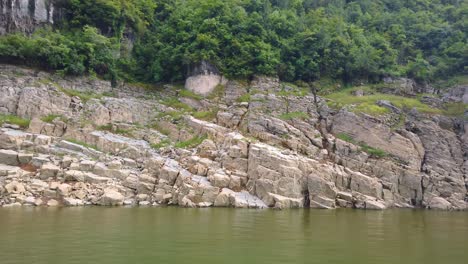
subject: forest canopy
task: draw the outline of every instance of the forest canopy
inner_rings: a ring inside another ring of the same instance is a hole
[[[39,30],[30,36],[15,34],[0,37],[0,61],[30,64],[53,70],[58,70],[66,74],[98,74],[108,78],[151,83],[179,81],[184,79],[189,67],[202,61],[208,61],[216,66],[227,78],[248,78],[255,74],[276,75],[286,81],[312,81],[322,78],[332,78],[348,82],[376,82],[387,76],[405,76],[421,81],[432,81],[456,74],[466,74],[468,70],[468,2],[461,0],[364,0],[357,1],[339,0],[98,0],[61,0],[58,6],[64,10],[63,19],[52,28]]]

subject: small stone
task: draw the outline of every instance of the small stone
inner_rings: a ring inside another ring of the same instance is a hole
[[[47,202],[47,206],[52,207],[58,206],[59,204],[60,203],[56,200],[52,199]]]

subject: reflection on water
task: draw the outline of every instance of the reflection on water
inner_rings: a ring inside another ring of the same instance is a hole
[[[342,210],[287,210],[283,211],[267,210],[217,209],[152,208],[0,208],[0,264],[16,263],[100,263],[104,264],[127,263],[263,263],[386,263],[390,264],[401,263],[466,263],[468,256],[468,212],[441,212],[402,210],[376,211]]]

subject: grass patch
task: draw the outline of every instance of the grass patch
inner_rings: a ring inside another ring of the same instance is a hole
[[[372,115],[380,115],[390,112],[386,108],[375,105],[378,100],[386,100],[390,102],[395,106],[401,109],[405,109],[409,110],[414,108],[421,113],[434,114],[440,114],[442,111],[425,104],[415,98],[411,98],[400,96],[387,94],[377,93],[361,96],[354,96],[350,93],[357,90],[372,90],[372,87],[354,87],[356,88],[347,89],[334,93],[323,96],[331,101],[330,106],[338,109],[350,105],[355,105],[354,112],[371,114]]]
[[[175,144],[175,147],[178,148],[192,148],[196,147],[202,143],[208,137],[205,135],[203,136],[196,136],[188,140],[184,141],[180,141]]]
[[[203,96],[197,94],[192,91],[186,89],[182,89],[179,93],[180,98],[181,97],[185,97],[193,99],[199,101],[203,99]]]
[[[169,139],[164,139],[159,142],[159,143],[149,145],[154,149],[160,149],[168,146],[172,143],[171,142]]]
[[[301,119],[306,119],[310,116],[307,113],[303,112],[292,112],[288,113],[282,114],[278,117],[283,120]]]
[[[132,136],[132,131],[130,130],[122,129],[118,128],[113,131],[112,132],[116,134],[124,135],[128,136]]]
[[[181,102],[176,98],[168,98],[164,100],[163,100],[162,104],[166,105],[166,106],[182,110],[188,112],[192,111],[194,109],[188,105],[182,102]]]
[[[361,150],[367,153],[372,157],[377,158],[382,158],[387,156],[388,154],[384,151],[380,149],[371,147],[366,144],[361,142],[359,145],[361,148]]]
[[[174,121],[178,121],[182,119],[185,113],[184,112],[174,111],[170,111],[166,112],[162,112],[157,115],[158,118],[170,117],[170,119]]]
[[[251,100],[251,95],[250,93],[246,93],[242,95],[238,98],[237,99],[236,101],[240,103],[243,102],[250,102]]]
[[[448,103],[444,105],[445,109],[443,110],[443,114],[448,116],[455,117],[460,117],[464,116],[466,110],[467,112],[468,110],[468,104],[465,104],[461,102],[457,103]]]
[[[117,97],[117,93],[115,91],[111,91],[109,92],[103,92],[102,95],[104,97]]]
[[[437,88],[441,89],[448,88],[458,85],[464,85],[468,84],[468,75],[457,75],[445,80],[440,80],[434,83],[434,86]]]
[[[29,119],[20,118],[20,117],[12,115],[6,115],[0,114],[0,125],[2,125],[5,123],[7,123],[20,126],[21,128],[25,128],[29,127],[30,121]]]
[[[99,148],[98,150],[97,146],[89,144],[85,142],[74,139],[68,138],[64,140],[84,147],[92,149],[99,151]]]
[[[167,136],[168,135],[170,134],[170,131],[161,127],[157,122],[151,125],[152,130],[153,129],[156,130],[162,134]]]
[[[282,90],[278,92],[277,93],[278,96],[283,96],[287,97],[292,96],[302,97],[306,96],[309,92],[309,89],[305,88],[300,88],[293,84],[287,83],[289,84],[282,84]],[[286,85],[293,89],[287,90],[286,90]]]
[[[41,118],[42,121],[48,123],[52,123],[56,118],[60,118],[62,120],[65,118],[61,115],[50,114]]]
[[[217,98],[222,98],[224,96],[225,92],[225,86],[221,84],[218,84],[213,90],[207,97],[207,99],[213,100]]]
[[[218,111],[218,109],[213,109],[215,110],[205,111],[199,111],[195,112],[192,114],[195,118],[207,121],[213,120],[216,116]]]
[[[97,127],[96,129],[102,131],[112,131],[112,124],[105,124],[107,125],[102,125]]]
[[[372,157],[377,158],[382,158],[388,156],[388,154],[383,150],[376,148],[374,148],[370,146],[363,142],[358,142],[353,138],[349,135],[345,133],[338,133],[335,138],[338,138],[342,140],[359,146],[363,152],[364,151]]]
[[[107,125],[102,125],[97,127],[96,129],[102,131],[108,131],[112,133],[117,134],[129,136],[132,136],[131,130],[122,129],[118,128],[114,129],[112,124],[105,124]]]
[[[71,89],[67,89],[60,87],[59,90],[67,95],[71,97],[77,96],[78,97],[84,102],[86,102],[90,100],[91,99],[100,99],[104,96],[103,95],[90,92],[84,92]]]

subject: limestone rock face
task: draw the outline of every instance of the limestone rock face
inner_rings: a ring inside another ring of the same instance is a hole
[[[198,65],[192,68],[190,72],[190,77],[187,78],[185,84],[185,88],[189,90],[198,94],[206,96],[212,92],[218,85],[222,84],[226,84],[226,80],[222,77],[217,69],[212,65],[205,61],[203,61]]]
[[[175,88],[168,87],[156,93],[126,84],[113,88],[104,81],[73,77],[63,77],[28,69],[0,64],[0,113],[31,119],[29,128],[23,130],[17,125],[5,122],[0,129],[0,205],[56,206],[113,205],[138,206],[176,205],[185,207],[288,208],[309,208],[332,209],[341,207],[371,210],[381,210],[394,207],[457,210],[467,210],[468,123],[462,118],[420,114],[416,110],[400,109],[387,102],[376,102],[392,110],[388,115],[376,117],[355,113],[349,109],[335,110],[328,108],[326,100],[270,77],[254,77],[251,82],[231,81],[213,97],[182,99]],[[166,96],[190,104],[198,113],[212,113],[205,121],[165,101]],[[442,102],[462,102],[466,93],[464,89],[454,88],[436,99]],[[420,87],[406,81],[401,93],[420,92]],[[191,73],[202,74],[218,74],[207,65]],[[404,115],[404,121],[395,126],[395,116]],[[86,93],[87,97],[69,96],[71,89],[74,94]]]
[[[52,24],[54,21],[54,8],[53,1],[41,0],[35,0],[31,1],[27,0],[6,0],[0,2],[0,35],[2,35],[18,31],[27,33],[31,33],[38,26],[42,24]]]

